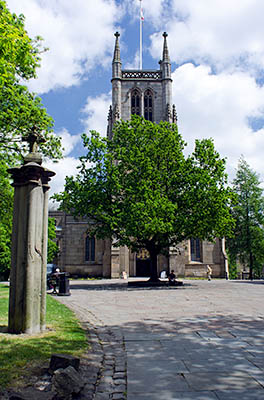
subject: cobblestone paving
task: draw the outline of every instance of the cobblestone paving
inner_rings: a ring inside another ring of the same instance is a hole
[[[210,282],[204,281],[186,280],[183,287],[173,288],[127,288],[126,281],[114,280],[100,281],[71,281],[71,296],[57,298],[62,302],[74,310],[90,334],[91,349],[85,361],[87,383],[82,395],[83,400],[115,399],[142,400],[259,400],[264,399],[264,308],[263,303],[264,281],[234,281],[214,280]]]

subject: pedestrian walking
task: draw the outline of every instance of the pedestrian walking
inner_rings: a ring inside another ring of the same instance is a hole
[[[211,281],[212,269],[208,264],[207,266],[207,277],[208,281]]]

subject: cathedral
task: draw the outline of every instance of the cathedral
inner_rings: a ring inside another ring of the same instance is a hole
[[[87,235],[87,229],[89,222],[84,220],[76,220],[72,216],[61,211],[51,211],[49,216],[54,218],[56,222],[56,239],[60,250],[56,263],[64,271],[77,276],[94,277],[117,278],[124,275],[135,277],[149,276],[150,266],[150,260],[147,252],[143,249],[138,253],[133,253],[126,247],[114,248],[109,240],[98,240]],[[172,89],[171,66],[167,41],[167,33],[163,33],[163,47],[162,58],[159,62],[159,70],[122,70],[119,41],[120,34],[116,31],[114,52],[112,66],[112,104],[109,109],[107,135],[111,140],[113,124],[119,120],[128,120],[133,113],[142,116],[148,120],[158,123],[162,120],[177,124],[176,106],[172,104]],[[228,267],[224,239],[216,239],[214,243],[201,241],[197,237],[183,243],[176,248],[170,248],[168,256],[159,255],[158,260],[158,273],[165,270],[168,274],[173,269],[178,277],[206,277],[206,266],[211,265],[213,277],[226,277],[228,273]]]

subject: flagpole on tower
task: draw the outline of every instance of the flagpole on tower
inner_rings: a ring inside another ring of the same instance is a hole
[[[142,69],[142,24],[144,19],[143,15],[142,4],[142,0],[138,0],[140,1],[140,46],[139,63],[139,67],[141,71]]]

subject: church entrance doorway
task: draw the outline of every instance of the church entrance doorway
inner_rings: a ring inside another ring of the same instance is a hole
[[[148,251],[144,249],[137,253],[136,258],[136,276],[139,277],[150,277],[150,266],[151,268],[150,261],[150,257]]]

